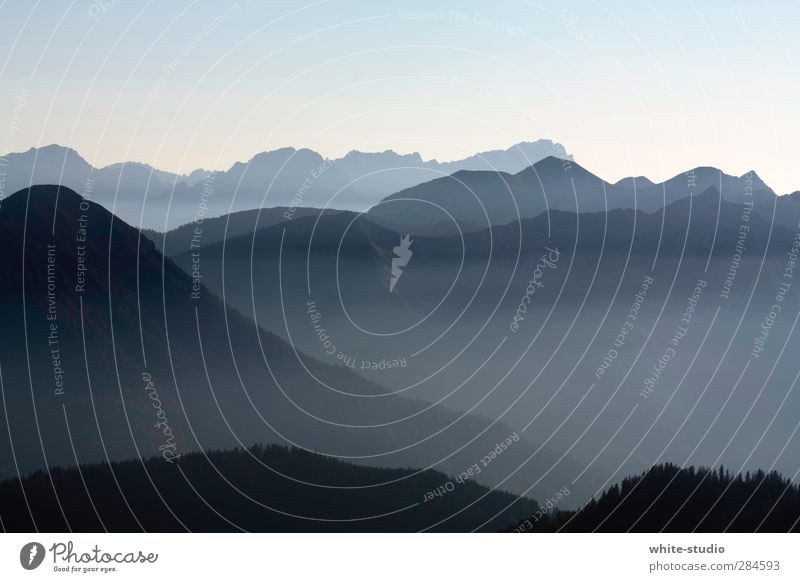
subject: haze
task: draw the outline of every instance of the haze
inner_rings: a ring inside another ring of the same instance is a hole
[[[53,142],[72,147],[97,166],[128,160],[146,162],[165,170],[185,173],[196,168],[223,169],[258,152],[285,146],[308,147],[334,158],[350,150],[420,152],[424,158],[447,160],[544,136],[559,141],[584,165],[611,181],[636,173],[659,181],[698,164],[714,166],[736,176],[753,169],[780,194],[800,189],[794,169],[798,129],[798,38],[789,27],[800,15],[800,6],[787,2],[679,2],[670,3],[586,2],[410,3],[402,10],[383,2],[207,2],[139,3],[83,0],[67,4],[36,3],[0,4],[0,151],[19,151]]]

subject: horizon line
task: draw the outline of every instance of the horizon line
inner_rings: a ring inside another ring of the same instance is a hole
[[[644,174],[625,175],[615,180],[603,178],[600,174],[588,169],[575,159],[575,155],[568,152],[561,142],[548,138],[540,138],[529,141],[521,141],[504,148],[485,149],[460,158],[449,160],[441,160],[434,157],[425,158],[419,150],[401,152],[391,148],[381,151],[369,151],[353,149],[337,157],[327,156],[316,150],[309,147],[299,147],[288,145],[256,152],[246,160],[238,160],[225,169],[208,169],[198,165],[186,174],[158,167],[149,162],[134,160],[125,160],[99,166],[90,160],[74,147],[54,142],[45,145],[31,146],[26,150],[10,151],[0,155],[0,161],[12,155],[23,155],[34,150],[41,150],[53,147],[74,152],[78,156],[95,170],[101,170],[120,165],[132,164],[147,166],[154,171],[172,174],[179,177],[187,177],[196,172],[221,173],[229,171],[237,164],[248,164],[259,155],[277,152],[282,150],[309,151],[318,155],[325,161],[336,161],[345,159],[350,154],[357,153],[376,155],[392,153],[401,157],[417,155],[423,163],[431,163],[446,164],[455,163],[484,154],[496,152],[509,152],[523,144],[534,144],[540,142],[549,142],[563,149],[563,156],[551,154],[534,162],[518,171],[517,174],[549,157],[571,161],[608,184],[615,185],[626,179],[644,179],[656,185],[664,183],[674,178],[692,171],[705,168],[716,170],[727,176],[741,179],[750,173],[754,174],[771,190],[778,196],[785,196],[800,192],[800,187],[780,194],[767,183],[755,169],[749,169],[741,174],[731,173],[719,167],[708,164],[701,164],[669,174],[663,180],[653,179]],[[462,171],[489,171],[502,172],[502,170],[458,170]]]

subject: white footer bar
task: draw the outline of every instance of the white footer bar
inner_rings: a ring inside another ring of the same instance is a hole
[[[0,534],[0,580],[90,579],[123,580],[211,579],[226,582],[255,579],[272,580],[368,581],[479,580],[613,580],[617,581],[666,580],[800,580],[798,545],[800,538],[789,534],[527,534],[71,534]]]

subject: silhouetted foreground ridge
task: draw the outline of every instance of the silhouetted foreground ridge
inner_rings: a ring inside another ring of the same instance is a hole
[[[716,470],[704,468],[680,468],[670,463],[655,466],[640,476],[629,477],[605,491],[597,500],[593,499],[578,511],[558,511],[535,519],[536,513],[516,526],[515,531],[618,532],[757,532],[797,532],[800,519],[800,488],[777,472],[766,473],[762,471],[733,475],[722,467]]]
[[[442,473],[432,470],[388,469],[357,466],[294,448],[273,445],[234,450],[187,454],[171,464],[158,457],[143,461],[127,461],[92,465],[38,472],[24,478],[0,481],[0,516],[6,531],[76,532],[173,531],[416,531],[430,528],[434,531],[496,530],[508,526],[535,510],[535,502],[467,481],[426,502],[425,493],[451,481]]]

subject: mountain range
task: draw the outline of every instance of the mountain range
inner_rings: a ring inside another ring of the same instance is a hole
[[[368,211],[373,220],[390,220],[401,229],[419,229],[421,225],[444,223],[460,226],[462,231],[468,232],[530,218],[552,210],[585,213],[622,209],[634,209],[652,213],[678,200],[716,188],[726,201],[742,203],[747,199],[765,211],[778,196],[752,171],[738,177],[728,175],[715,168],[697,167],[658,184],[642,178],[627,178],[612,184],[593,174],[575,162],[548,156],[515,174],[495,171],[461,171],[414,186],[388,196]]]
[[[352,151],[340,158],[326,158],[311,149],[282,148],[257,154],[247,161],[235,163],[225,171],[196,170],[184,176],[162,171],[145,164],[128,161],[96,169],[71,148],[53,145],[5,155],[2,159],[4,178],[3,191],[6,195],[36,184],[57,184],[65,186],[102,205],[131,224],[162,231],[200,218],[219,216],[235,211],[280,206],[324,207],[365,210],[390,194],[438,176],[447,175],[460,170],[477,170],[492,169],[505,172],[516,172],[545,157],[554,155],[571,160],[563,146],[548,140],[519,143],[505,150],[492,150],[451,162],[423,160],[419,153],[399,154],[389,150],[379,153]]]
[[[145,164],[126,162],[95,169],[72,149],[53,145],[3,156],[3,193],[13,192],[33,184],[61,184],[98,203],[126,221],[152,232],[163,232],[181,226],[230,215],[238,220],[227,224],[234,234],[277,220],[302,216],[312,208],[368,211],[371,220],[390,229],[416,235],[443,235],[471,232],[535,216],[550,210],[589,212],[630,208],[651,213],[681,198],[715,187],[726,201],[741,203],[748,199],[762,215],[770,215],[774,200],[778,207],[774,220],[787,225],[783,209],[798,206],[799,194],[779,196],[753,171],[735,177],[712,167],[696,167],[658,184],[643,177],[628,177],[611,184],[579,165],[560,144],[547,140],[519,143],[505,150],[486,151],[452,163],[424,160],[417,154],[351,152],[339,159],[326,158],[309,149],[284,148],[257,154],[245,162],[237,162],[225,171],[196,170],[185,176],[162,171]]]
[[[799,250],[800,196],[777,196],[754,172],[733,176],[701,166],[659,184],[640,177],[608,183],[571,160],[546,157],[515,173],[466,169],[390,194],[366,212],[288,204],[215,214],[209,205],[192,221],[171,230],[136,228],[100,203],[115,200],[98,179],[85,183],[86,198],[62,185],[24,187],[0,204],[0,320],[4,331],[0,351],[0,475],[55,490],[65,485],[49,468],[70,466],[69,488],[89,463],[104,462],[111,472],[129,470],[115,462],[161,455],[164,465],[150,475],[144,460],[133,481],[164,478],[161,469],[186,455],[203,466],[203,451],[226,448],[259,463],[253,444],[288,446],[367,467],[413,467],[399,477],[410,480],[428,469],[458,476],[510,439],[514,442],[475,475],[479,497],[516,520],[516,498],[489,495],[496,488],[541,501],[567,486],[572,492],[561,510],[599,494],[609,482],[665,462],[793,473],[800,459],[793,359],[799,299],[791,273]],[[214,197],[217,185],[251,172],[242,166],[230,175],[184,177],[183,187]],[[406,259],[396,280],[397,249],[410,234]],[[260,164],[260,183],[275,174],[269,163]],[[140,175],[156,180],[156,172],[137,166]],[[635,323],[621,331],[635,309]]]

